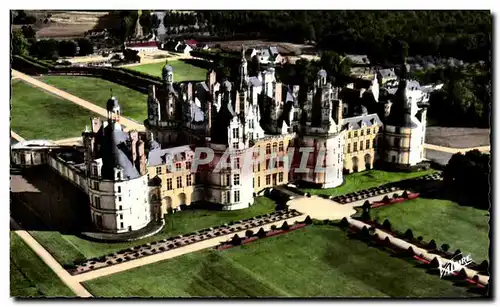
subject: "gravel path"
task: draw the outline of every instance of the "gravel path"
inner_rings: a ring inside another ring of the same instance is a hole
[[[426,143],[445,147],[458,148],[467,148],[485,146],[490,146],[490,129],[474,128],[436,127],[435,127],[427,127],[426,132]]]

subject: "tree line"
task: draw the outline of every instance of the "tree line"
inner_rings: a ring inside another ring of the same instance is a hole
[[[334,11],[197,11],[196,16],[200,23],[207,24],[212,35],[224,35],[229,36],[240,33],[245,33],[262,38],[276,39],[299,43],[307,41],[315,41],[320,49],[334,50],[339,53],[355,53],[368,54],[374,63],[382,63],[396,59],[400,56],[401,45],[408,45],[411,55],[439,55],[445,57],[453,57],[470,61],[484,60],[491,55],[492,14],[488,11],[371,11],[336,10]]]

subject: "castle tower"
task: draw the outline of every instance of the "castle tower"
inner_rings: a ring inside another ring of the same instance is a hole
[[[245,56],[246,50],[242,44],[241,52],[241,56],[240,73],[239,79],[240,83],[240,90],[245,89],[248,87],[248,79],[249,81],[248,72],[248,64]]]
[[[106,107],[107,107],[107,113],[108,121],[115,122],[120,122],[121,108],[116,97],[113,96],[111,91],[111,97],[108,99]]]
[[[162,70],[162,77],[164,85],[168,87],[173,85],[174,79],[172,66],[168,65],[168,61],[167,60]]]
[[[142,26],[140,24],[140,18],[142,13],[141,10],[138,10],[138,15],[135,27],[134,34],[134,38],[139,39],[143,37],[144,35]]]

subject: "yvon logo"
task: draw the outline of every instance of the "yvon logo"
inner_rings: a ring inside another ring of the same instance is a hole
[[[440,278],[451,275],[456,272],[460,271],[461,269],[466,267],[473,262],[470,255],[465,256],[465,257],[461,255],[463,254],[458,254],[449,260],[444,262],[439,261]]]

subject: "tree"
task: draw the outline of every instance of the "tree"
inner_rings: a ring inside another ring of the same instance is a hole
[[[157,16],[150,13],[152,12],[148,10],[144,10],[140,16],[139,19],[140,25],[142,26],[144,35],[147,36],[152,32],[153,28],[153,16]]]
[[[94,47],[92,42],[88,39],[84,38],[81,38],[77,40],[77,42],[79,49],[79,55],[82,56],[88,55],[93,53],[93,51]]]
[[[70,57],[75,56],[77,52],[77,45],[75,42],[71,41],[59,41],[58,43],[58,47],[57,49],[59,56]]]
[[[36,42],[32,47],[32,51],[33,55],[41,59],[43,59],[56,60],[58,56],[58,43],[56,40],[50,39],[48,40],[41,40]]]
[[[36,21],[36,17],[35,17],[31,15],[27,15],[24,10],[18,10],[17,13],[18,14],[14,16],[13,20],[13,24],[19,25],[22,24],[34,24]]]
[[[134,62],[140,62],[140,56],[138,55],[138,51],[130,49],[125,49],[123,52],[124,58],[126,60],[124,61],[136,63]]]
[[[285,221],[281,227],[282,230],[289,230],[290,228],[287,222]]]
[[[441,247],[441,249],[445,252],[447,252],[449,250],[450,246],[447,244],[443,244]]]
[[[11,44],[12,50],[12,54],[17,55],[27,55],[28,53],[28,42],[23,33],[20,29],[14,29],[12,32],[12,39]]]
[[[26,39],[30,40],[31,39],[36,39],[36,31],[30,26],[23,25],[21,28],[22,32]]]

